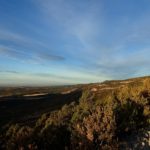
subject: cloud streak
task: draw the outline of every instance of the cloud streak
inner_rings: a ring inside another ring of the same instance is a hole
[[[38,60],[42,60],[53,61],[63,61],[66,59],[62,56],[49,54],[47,53],[41,53],[37,54],[37,56]]]
[[[64,57],[57,55],[50,54],[46,52],[40,53],[42,52],[31,53],[33,54],[26,52],[24,52],[20,50],[16,50],[16,49],[4,46],[0,46],[0,52],[1,56],[3,55],[12,59],[20,60],[22,61],[35,62],[36,64],[36,61],[39,65],[41,63],[42,65],[45,61],[49,62],[54,61],[64,61],[65,59]]]
[[[64,34],[66,34],[69,36],[73,36],[79,43],[78,47],[80,44],[83,51],[84,52],[92,48],[93,41],[97,41],[96,37],[100,34],[101,30],[101,24],[99,20],[97,21],[96,21],[98,16],[101,21],[101,17],[102,18],[99,14],[100,8],[99,10],[100,5],[99,1],[96,0],[95,2],[88,1],[82,5],[80,7],[80,3],[79,6],[77,1],[77,3],[73,3],[73,1],[55,0],[47,1],[49,0],[38,0],[38,2],[37,4],[38,8],[42,10],[44,14],[43,14],[46,20],[50,20],[47,18],[51,18],[52,19],[63,28],[64,32]],[[82,52],[81,50],[80,53]],[[98,4],[98,8],[97,6]]]

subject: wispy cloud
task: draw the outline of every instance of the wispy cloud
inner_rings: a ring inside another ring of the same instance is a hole
[[[95,2],[89,1],[88,1],[82,5],[75,3],[71,1],[59,0],[50,0],[52,1],[44,0],[38,0],[37,7],[42,10],[45,18],[47,21],[52,19],[53,20],[63,28],[64,32],[64,34],[66,34],[69,36],[74,36],[75,40],[77,40],[79,43],[78,47],[80,47],[83,49],[82,50],[79,48],[80,49],[80,53],[87,51],[90,49],[92,49],[93,43],[96,39],[99,34],[100,34],[101,30],[101,21],[102,16],[100,16],[98,12],[102,10],[98,9],[101,7],[100,4],[100,2],[96,0]],[[97,17],[99,17],[99,20],[97,20]]]
[[[52,61],[63,61],[66,59],[62,56],[56,55],[54,55],[47,53],[41,53],[37,54],[37,56],[38,60],[42,60],[41,61],[43,60]]]
[[[31,55],[30,57],[30,53],[29,55],[26,53],[15,49],[7,46],[0,45],[0,53],[2,57],[3,55],[13,59],[20,59],[24,58],[25,59],[26,58],[30,59]]]
[[[0,70],[0,73],[5,73],[16,74],[20,74],[20,72],[12,70]]]
[[[25,48],[35,48],[37,46],[44,48],[48,48],[49,47],[45,44],[47,43],[44,43],[38,40],[34,37],[35,38],[32,38],[26,35],[13,31],[3,27],[0,27],[0,39],[1,41],[5,41],[15,45],[17,45],[21,46]]]
[[[65,58],[61,56],[57,55],[50,54],[47,52],[42,52],[44,53],[38,52],[33,52],[31,53],[23,51],[19,49],[17,50],[13,48],[0,45],[0,52],[1,56],[3,55],[12,59],[15,59],[27,62],[31,62],[36,63],[36,61],[39,65],[40,63],[43,64],[46,60],[46,62],[55,61],[61,61],[65,60]]]

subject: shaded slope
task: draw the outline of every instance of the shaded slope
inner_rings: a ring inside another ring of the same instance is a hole
[[[37,118],[43,113],[48,112],[61,108],[64,104],[68,104],[74,101],[78,101],[82,93],[82,91],[78,90],[76,91],[71,92],[73,93],[63,94],[48,94],[40,96],[31,96],[27,97],[19,96],[1,97],[0,100],[0,116],[1,120],[0,123],[3,124],[13,121],[14,122],[25,122],[25,121],[29,123],[29,119],[32,122]]]

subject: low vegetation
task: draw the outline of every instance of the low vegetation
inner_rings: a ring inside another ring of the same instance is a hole
[[[140,78],[129,80],[131,82],[123,81],[110,81],[105,82],[105,87],[95,84],[85,85],[82,89],[82,95],[78,97],[79,100],[74,99],[67,104],[64,104],[60,109],[56,109],[42,114],[33,124],[23,124],[18,123],[8,124],[2,127],[0,138],[0,148],[8,150],[49,150],[47,149],[56,150],[60,149],[63,150],[121,150],[135,149],[139,150],[146,149],[146,150],[150,149],[150,81],[150,77]],[[110,86],[112,88],[105,88]],[[90,90],[94,88],[97,90]]]

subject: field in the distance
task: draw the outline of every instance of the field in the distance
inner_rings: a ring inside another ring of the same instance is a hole
[[[8,123],[13,123],[17,122],[25,124],[30,124],[34,122],[38,117],[44,113],[61,108],[64,104],[72,103],[70,102],[74,101],[78,101],[82,93],[81,94],[80,86],[69,86],[61,86],[59,87],[26,87],[18,88],[20,87],[2,88],[0,90],[0,119],[0,126],[6,125]]]

